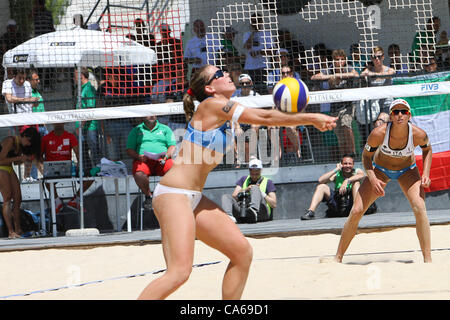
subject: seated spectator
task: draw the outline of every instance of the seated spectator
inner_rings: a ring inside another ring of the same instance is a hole
[[[361,74],[361,76],[377,77],[380,76],[392,75],[395,74],[395,70],[392,68],[383,64],[384,58],[384,50],[379,46],[378,46],[373,49],[371,58],[371,62]],[[386,78],[380,78],[384,80]],[[373,85],[373,80],[371,84]]]
[[[282,64],[290,64],[295,74],[304,73],[305,71],[302,65],[299,60],[305,57],[305,48],[303,44],[299,41],[292,38],[291,32],[287,29],[280,29],[278,31],[279,47],[287,50],[287,55],[288,63],[283,62],[282,50],[280,50],[280,54],[282,62]]]
[[[173,163],[172,157],[176,149],[176,142],[175,137],[172,131],[168,126],[163,124],[158,121],[156,116],[147,116],[143,122],[132,129],[128,135],[127,146],[127,154],[134,160],[132,172],[136,183],[145,196],[144,207],[147,210],[151,210],[152,198],[152,193],[149,186],[149,176],[154,175],[163,176],[171,167]],[[153,158],[149,157],[149,153],[153,154]]]
[[[243,162],[248,163],[250,154],[256,154],[256,143],[252,144],[252,150],[250,150],[250,138],[257,140],[257,131],[260,127],[256,125],[243,124],[239,124],[236,128],[236,132],[235,132],[238,142],[235,146],[236,156],[236,166],[238,169]],[[233,96],[239,97],[250,96],[259,96],[259,93],[253,90],[253,83],[252,79],[248,74],[242,73],[239,77],[239,85],[238,89],[234,92]],[[239,137],[244,137],[244,150],[242,147],[242,143],[240,143]],[[247,132],[252,129],[254,130],[249,135]]]
[[[449,47],[450,43],[447,32],[446,30],[442,30],[440,34],[438,42],[436,44],[437,48],[436,51],[435,56],[440,67],[444,68],[448,68],[450,61],[450,51]]]
[[[260,94],[253,90],[253,83],[252,79],[249,74],[241,73],[238,80],[239,82],[239,86],[232,96],[235,97],[235,96],[239,97],[248,96],[260,96],[258,95]]]
[[[312,198],[309,208],[303,216],[301,216],[301,220],[310,220],[315,218],[315,211],[321,202],[326,202],[328,208],[327,213],[327,217],[341,217],[348,216],[352,206],[354,197],[355,197],[359,187],[361,179],[365,177],[365,174],[363,170],[354,168],[354,161],[352,156],[348,155],[344,155],[340,163],[337,164],[336,168],[324,174],[319,178],[318,183]],[[335,186],[333,191],[327,184],[334,181]]]
[[[389,114],[388,114],[384,112],[380,112],[380,113],[377,118],[374,122],[374,127],[377,127],[386,123],[389,122]]]
[[[8,230],[8,238],[19,238],[22,233],[20,222],[20,209],[22,198],[20,183],[12,165],[23,162],[27,160],[31,160],[32,155],[39,156],[40,150],[40,135],[34,127],[29,127],[16,136],[9,136],[3,139],[0,144],[0,191],[3,201],[3,210],[2,208],[3,219]]]
[[[286,77],[293,77],[300,80],[301,79],[299,74],[296,72],[294,72],[291,66],[286,64],[281,66],[281,79],[285,78]]]
[[[239,87],[239,78],[242,73],[242,67],[240,63],[233,63],[229,65],[228,64],[227,68],[231,78],[237,88]]]
[[[408,73],[409,71],[408,63],[402,63],[400,48],[398,44],[392,43],[394,44],[389,45],[388,50],[388,55],[390,59],[390,63],[389,67],[394,69],[396,74],[399,74]]]
[[[230,217],[234,217],[239,223],[242,222],[254,223],[273,219],[273,210],[276,206],[276,189],[273,181],[261,175],[263,167],[261,160],[254,158],[249,162],[249,175],[241,177],[236,183],[236,186],[231,196],[224,194],[222,206],[224,210]]]
[[[41,145],[41,152],[43,161],[68,161],[72,160],[72,150],[75,154],[78,162],[79,162],[79,150],[78,141],[75,135],[65,130],[65,123],[56,123],[53,130],[42,138]],[[55,186],[53,184],[55,197],[55,209],[56,213],[60,212],[64,205],[63,201],[59,197]],[[79,200],[80,190],[78,190],[74,196],[67,203],[67,205],[77,209],[79,209]],[[91,186],[94,181],[92,180],[83,181],[83,190],[87,190]],[[50,184],[45,183],[47,190],[50,190]]]
[[[365,55],[361,55],[361,51],[359,45],[359,43],[353,43],[350,47],[350,56],[348,57],[349,65],[353,67],[360,75],[363,70],[364,70],[367,62],[367,58]]]
[[[425,60],[422,64],[423,65],[423,69],[426,73],[430,73],[438,71],[437,70],[437,65],[436,60],[434,57],[430,57],[426,59]]]
[[[332,52],[333,64],[326,69],[323,69],[318,73],[311,77],[312,80],[318,80],[327,81],[330,89],[338,89],[352,87],[351,79],[359,76],[355,69],[347,65],[347,57],[344,50],[339,49]],[[352,123],[355,111],[354,103],[348,102],[331,103],[331,115],[338,117],[337,125],[334,131],[337,137],[339,146],[339,150],[341,154],[355,154],[355,145],[352,127]]]

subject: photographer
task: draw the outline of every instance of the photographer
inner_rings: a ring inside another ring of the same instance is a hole
[[[318,184],[312,198],[311,203],[309,208],[303,216],[301,216],[301,220],[310,220],[315,218],[315,211],[320,203],[321,202],[326,202],[328,207],[327,213],[327,217],[341,217],[348,216],[353,203],[353,199],[360,185],[360,181],[366,176],[363,170],[354,168],[354,161],[351,155],[344,155],[340,163],[337,164],[336,168],[322,175],[319,179]],[[335,187],[333,192],[328,185],[329,182],[335,182]]]
[[[249,161],[249,175],[241,177],[236,183],[235,189],[231,195],[224,195],[222,202],[222,207],[227,214],[236,219],[239,223],[243,222],[252,223],[271,220],[273,219],[273,210],[276,206],[276,189],[273,181],[261,175],[263,166],[260,160],[254,158]]]

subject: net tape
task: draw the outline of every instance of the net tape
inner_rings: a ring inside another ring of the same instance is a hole
[[[6,115],[0,115],[0,127],[6,127],[37,124],[41,124],[92,120],[134,118],[143,117],[153,115],[161,115],[184,114],[182,102],[173,102],[175,103],[155,104],[150,104],[116,107],[53,111],[31,114],[27,113]],[[338,90],[330,90],[310,92],[310,97],[309,104],[328,103],[347,101],[370,100],[388,98],[422,96],[445,94],[450,94],[450,81],[436,82],[412,84],[387,86],[381,88],[377,87],[361,88]],[[247,107],[254,108],[269,108],[274,106],[272,95],[264,95],[262,96],[238,97],[232,99]]]

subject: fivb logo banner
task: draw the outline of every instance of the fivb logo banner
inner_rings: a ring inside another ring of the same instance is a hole
[[[421,85],[421,91],[422,93],[433,92],[439,92],[439,84],[437,83],[433,83],[431,84],[425,84]]]

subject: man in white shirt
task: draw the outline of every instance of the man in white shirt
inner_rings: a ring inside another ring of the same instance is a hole
[[[187,42],[184,54],[185,63],[193,65],[191,72],[194,73],[196,69],[201,68],[202,66],[207,64],[206,34],[206,31],[204,23],[202,20],[196,19],[193,24],[193,31],[196,35]]]
[[[8,108],[9,114],[16,113],[31,113],[33,104],[40,99],[37,97],[32,97],[32,88],[30,83],[26,79],[26,71],[23,69],[16,69],[13,73],[13,78],[5,80],[2,85],[2,93],[5,98]]]

